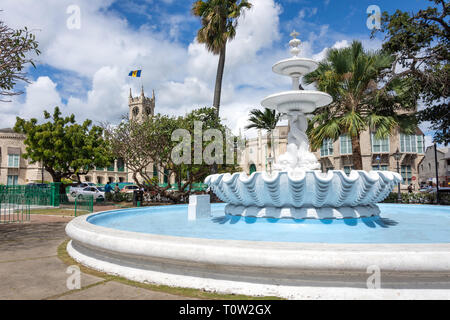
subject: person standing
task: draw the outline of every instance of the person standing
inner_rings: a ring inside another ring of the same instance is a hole
[[[112,188],[109,182],[105,185],[105,197],[107,201],[111,201],[112,197],[112,192],[111,194]]]

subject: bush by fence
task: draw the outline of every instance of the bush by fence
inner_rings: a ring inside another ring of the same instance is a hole
[[[437,200],[436,199],[436,193],[401,193],[402,203],[409,204],[436,204]],[[440,205],[450,205],[450,193],[440,193]],[[385,199],[384,203],[398,203],[398,193],[390,193],[390,195]]]

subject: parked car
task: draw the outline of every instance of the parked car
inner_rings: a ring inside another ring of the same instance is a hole
[[[88,187],[96,187],[96,183],[86,182],[84,183],[80,183],[74,184],[70,187],[69,192],[69,194],[73,197],[74,197],[81,191],[85,188]]]
[[[80,199],[87,196],[93,196],[94,200],[104,200],[105,198],[105,189],[102,187],[89,186],[77,191],[76,196]]]
[[[134,191],[138,191],[140,189],[139,186],[135,185],[128,185],[126,186],[120,190],[120,192],[125,193],[133,193]]]

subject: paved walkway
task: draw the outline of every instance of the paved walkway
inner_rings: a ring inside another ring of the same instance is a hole
[[[0,300],[27,299],[81,299],[85,300],[96,299],[120,300],[137,299],[166,300],[185,299],[187,298],[135,287],[114,281],[108,280],[83,273],[81,275],[81,290],[72,291],[68,289],[66,283],[69,276],[66,272],[68,266],[57,257],[57,248],[67,237],[64,230],[69,218],[39,215],[31,215],[31,222],[19,224],[0,225]]]

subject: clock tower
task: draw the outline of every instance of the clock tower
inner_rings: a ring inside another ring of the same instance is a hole
[[[152,98],[145,97],[144,89],[142,85],[140,97],[133,97],[131,89],[130,87],[129,104],[129,119],[132,120],[142,121],[146,118],[154,115],[155,103],[155,95],[154,90],[152,94]]]

